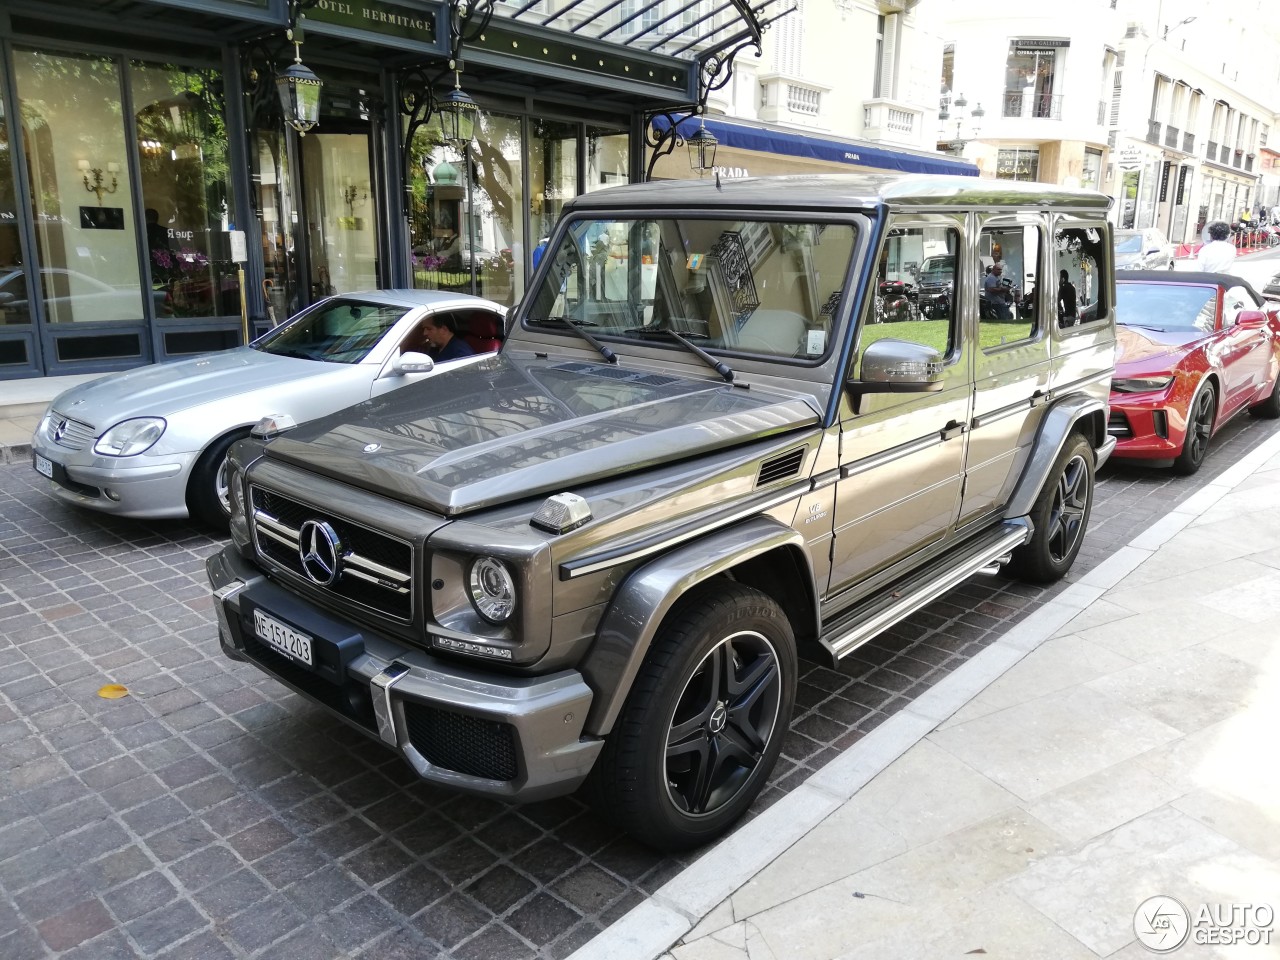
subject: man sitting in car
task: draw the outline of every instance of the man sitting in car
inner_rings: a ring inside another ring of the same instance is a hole
[[[436,314],[425,319],[422,326],[422,331],[428,347],[428,352],[436,363],[472,356],[474,352],[470,345],[458,335],[457,320],[450,314]]]

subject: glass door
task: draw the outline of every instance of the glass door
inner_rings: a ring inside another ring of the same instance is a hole
[[[375,289],[379,286],[377,205],[373,171],[370,133],[366,130],[335,132],[330,124],[329,132],[314,132],[300,138],[303,198],[309,268],[309,298],[311,302],[333,294]]]

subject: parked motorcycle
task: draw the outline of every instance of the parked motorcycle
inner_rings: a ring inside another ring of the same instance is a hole
[[[901,280],[886,280],[879,283],[878,314],[880,322],[897,322],[914,320],[916,311],[914,290],[911,284]]]

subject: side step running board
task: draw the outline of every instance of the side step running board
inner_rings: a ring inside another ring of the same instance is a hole
[[[983,572],[1029,539],[1033,530],[1028,520],[1020,518],[1003,522],[992,531],[890,586],[849,615],[842,617],[836,630],[819,638],[834,663],[891,626],[921,609],[974,574]]]

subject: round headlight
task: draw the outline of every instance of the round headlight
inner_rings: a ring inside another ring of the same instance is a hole
[[[94,445],[94,452],[102,455],[118,457],[126,457],[143,453],[157,442],[165,430],[166,422],[163,418],[146,417],[122,421],[104,432]]]
[[[500,623],[509,619],[515,608],[515,585],[509,570],[501,560],[491,557],[482,557],[472,562],[469,578],[470,594],[474,606],[482,616],[494,623]]]

